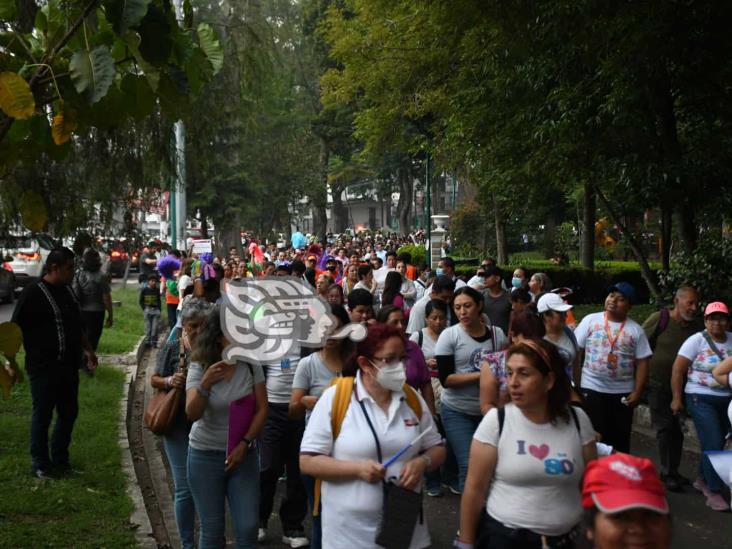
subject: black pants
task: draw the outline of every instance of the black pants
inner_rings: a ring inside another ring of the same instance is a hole
[[[259,511],[260,515],[260,524],[265,528],[272,512],[278,480],[285,469],[287,474],[286,494],[281,503],[279,511],[283,531],[303,530],[302,524],[307,512],[307,495],[303,484],[299,467],[299,450],[304,431],[304,421],[288,419],[288,404],[270,403],[267,420],[260,438],[260,486],[261,494]]]
[[[34,469],[47,470],[50,465],[63,465],[69,463],[69,448],[74,424],[78,414],[78,394],[79,378],[77,366],[54,364],[42,371],[29,373],[32,402],[32,412],[30,450]],[[57,417],[52,437],[50,459],[49,455],[48,432],[55,408]]]
[[[621,399],[630,393],[616,394],[604,393],[582,388],[581,393],[584,399],[583,408],[591,420],[595,430],[601,434],[603,443],[611,445],[617,452],[630,453],[630,443],[633,415],[633,409],[622,403]]]
[[[175,328],[177,321],[177,312],[178,304],[167,304],[167,317],[169,325],[169,329],[172,330]]]
[[[81,311],[82,324],[83,324],[87,338],[93,350],[96,351],[100,339],[102,334],[105,316],[105,311]]]
[[[540,549],[547,547],[554,549],[574,549],[575,541],[578,537],[578,529],[576,528],[562,536],[545,536],[543,540],[541,535],[525,529],[513,529],[505,526],[492,517],[484,513],[482,519],[480,536],[475,545],[479,549]]]
[[[681,460],[684,437],[679,417],[673,414],[670,406],[672,399],[672,394],[668,387],[651,384],[648,391],[648,398],[651,415],[652,426],[656,431],[656,435],[660,464],[660,471],[662,475],[677,475]]]

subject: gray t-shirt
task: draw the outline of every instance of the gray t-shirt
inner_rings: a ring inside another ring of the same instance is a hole
[[[100,312],[105,311],[105,306],[103,296],[111,291],[107,276],[100,272],[81,271],[75,275],[73,283],[73,289],[80,303],[80,307],[82,311],[93,312]]]
[[[509,292],[503,292],[497,297],[492,296],[487,289],[482,292],[484,303],[484,312],[488,317],[492,325],[500,328],[504,333],[508,333],[509,324],[512,307]]]
[[[270,363],[263,363],[262,366],[266,374],[266,385],[268,400],[269,403],[280,404],[288,404],[291,396],[293,379],[300,360],[299,354],[291,354],[279,361]]]
[[[222,380],[212,386],[208,400],[202,417],[193,423],[189,437],[189,445],[198,450],[226,451],[227,445],[230,403],[252,393],[254,385],[265,381],[262,367],[256,364],[250,365],[244,362],[237,362],[235,373],[230,380]],[[186,390],[199,387],[204,371],[199,363],[190,363],[186,384]]]
[[[294,376],[292,388],[305,390],[307,395],[320,397],[325,390],[330,386],[333,379],[340,376],[329,369],[322,360],[319,353],[317,352],[304,358],[300,361]],[[312,410],[306,410],[306,423],[309,419]]]
[[[471,358],[474,353],[483,349],[494,351],[503,349],[506,343],[506,338],[503,331],[499,327],[487,328],[490,337],[482,341],[478,341],[471,336],[463,329],[462,325],[458,324],[445,329],[438,339],[435,349],[435,356],[454,356],[455,370],[457,374],[477,372],[472,363]],[[480,416],[479,383],[456,388],[445,388],[442,395],[442,403],[452,409],[465,414]],[[492,335],[495,331],[495,341]]]

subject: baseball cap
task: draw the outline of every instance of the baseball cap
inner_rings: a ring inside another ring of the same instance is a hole
[[[648,459],[621,453],[617,453],[590,462],[585,471],[582,495],[582,504],[584,508],[596,507],[602,512],[611,514],[638,508],[648,509],[663,514],[669,514],[669,509],[665,489],[652,462]]]
[[[708,304],[705,309],[704,315],[705,317],[716,313],[721,313],[726,315],[730,314],[729,313],[728,309],[724,302],[716,301],[718,302],[713,302]]]
[[[560,312],[565,312],[572,309],[572,305],[564,303],[564,302],[560,296],[554,293],[546,293],[540,297],[537,303],[537,309],[538,313],[544,313],[550,310]]]
[[[636,300],[636,291],[633,285],[629,283],[625,282],[619,282],[611,286],[608,293],[612,293],[614,291],[620,292],[622,294],[633,304]]]

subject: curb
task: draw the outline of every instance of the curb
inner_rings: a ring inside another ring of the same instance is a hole
[[[636,408],[633,419],[633,431],[634,431],[651,438],[655,438],[655,430],[651,423],[650,409],[648,405],[642,404]],[[698,454],[702,453],[701,452],[697,435],[692,419],[687,417],[682,428],[684,432],[684,439],[683,450]]]
[[[132,409],[132,397],[137,369],[137,363],[127,363],[124,368],[128,382],[127,389],[124,393],[120,403],[119,436],[118,442],[122,451],[122,466],[127,479],[127,492],[133,503],[134,508],[129,520],[136,532],[135,537],[138,546],[142,548],[157,549],[158,546],[153,536],[153,530],[146,509],[142,493],[137,482],[137,477],[133,463],[133,458],[130,449],[128,428]],[[144,337],[140,337],[135,354],[138,362],[145,350]]]

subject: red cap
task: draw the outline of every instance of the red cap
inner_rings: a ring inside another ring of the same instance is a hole
[[[652,462],[647,459],[620,453],[616,453],[590,462],[586,468],[583,485],[582,504],[584,508],[596,507],[602,512],[611,514],[637,508],[648,509],[663,514],[668,514],[669,510],[665,489]]]
[[[705,317],[716,313],[720,313],[728,315],[729,313],[727,306],[722,302],[713,302],[708,304],[705,310],[704,315]]]

